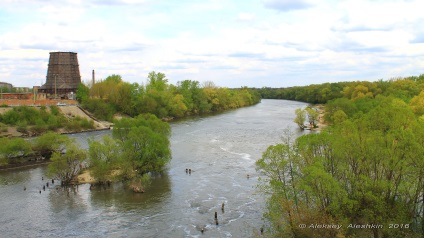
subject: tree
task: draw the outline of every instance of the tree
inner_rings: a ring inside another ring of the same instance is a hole
[[[90,173],[97,182],[102,183],[109,181],[115,181],[119,177],[117,171],[121,169],[123,171],[125,165],[120,162],[126,162],[123,160],[122,149],[122,144],[119,140],[115,140],[108,136],[104,136],[102,142],[100,141],[89,139],[88,142],[89,146],[90,168]]]
[[[11,138],[13,139],[5,138],[0,138],[0,145],[1,143],[0,150],[0,158],[9,159],[15,157],[23,156],[27,155],[31,153],[31,147],[29,142],[21,138]]]
[[[309,134],[299,137],[293,145],[286,141],[279,145],[269,147],[256,165],[261,174],[262,188],[266,188],[265,192],[270,194],[265,215],[272,225],[268,230],[277,237],[387,237],[418,236],[424,233],[422,208],[423,202],[424,166],[424,123],[418,119],[404,101],[400,99],[378,95],[367,104],[369,107],[366,112],[360,111],[347,118],[341,109],[334,113],[334,124],[318,134]],[[408,229],[394,230],[386,226],[367,229],[347,229],[348,224],[388,224],[391,223],[407,224]],[[310,229],[299,229],[299,224],[341,224],[340,230]],[[291,157],[289,151],[293,151]]]
[[[76,175],[78,175],[81,170],[83,164],[87,157],[86,151],[80,148],[74,143],[68,143],[66,147],[66,152],[62,154],[62,153],[58,152],[54,152],[51,158],[51,162],[48,167],[48,173],[50,177],[56,178],[61,180],[64,185],[69,184]]]
[[[77,99],[79,103],[81,103],[89,98],[90,94],[90,90],[85,84],[81,83],[78,86],[76,93],[76,99]]]
[[[424,115],[424,89],[420,94],[412,98],[412,100],[410,102],[410,106],[416,115]]]
[[[164,73],[152,71],[152,72],[149,73],[148,78],[148,82],[146,86],[146,90],[149,91],[150,89],[154,89],[160,92],[166,90],[168,86],[168,81]]]
[[[177,94],[171,99],[170,104],[170,115],[177,117],[183,117],[187,111],[188,109],[186,105],[184,103],[184,99],[183,95],[179,94]]]
[[[317,110],[310,107],[307,107],[305,110],[308,117],[308,121],[310,125],[311,128],[313,128],[317,127],[317,123],[319,115],[320,114],[316,111]]]
[[[296,116],[294,121],[299,127],[299,128],[303,130],[305,127],[304,123],[306,118],[306,114],[305,110],[301,109],[302,108],[297,108],[295,111]]]
[[[48,132],[36,138],[33,142],[32,146],[32,150],[37,154],[42,156],[46,158],[50,158],[52,154],[56,152],[60,154],[64,152],[69,143],[73,142],[72,141],[68,136],[62,135],[52,132]]]
[[[348,117],[344,111],[340,110],[338,110],[333,114],[332,119],[333,123],[337,124],[340,123],[341,123],[347,119]]]
[[[129,182],[129,186],[136,192],[144,191],[144,189],[149,182],[150,174],[161,173],[171,158],[171,152],[169,147],[170,125],[162,121],[152,114],[143,114],[133,118],[125,118],[115,121],[113,132],[113,137],[118,140],[122,151],[119,152],[119,164],[116,166],[119,168],[121,176],[125,178]]]

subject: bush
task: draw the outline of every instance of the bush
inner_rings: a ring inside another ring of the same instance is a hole
[[[60,113],[59,108],[56,106],[52,105],[51,107],[50,105],[50,111],[53,115],[58,116]]]
[[[16,126],[17,126],[17,131],[21,133],[27,134],[28,132],[27,126],[27,122],[25,121],[19,121]]]
[[[113,120],[113,116],[116,112],[116,110],[114,106],[110,104],[109,104],[104,101],[100,99],[88,99],[83,102],[83,108],[88,110],[88,111],[92,112],[97,119],[111,121]]]
[[[36,121],[36,124],[31,128],[32,129],[30,130],[36,134],[41,134],[47,131],[48,129],[48,125],[40,118],[39,117]]]
[[[6,125],[2,123],[0,123],[0,131],[3,132],[7,132],[8,130],[8,129],[7,125]]]

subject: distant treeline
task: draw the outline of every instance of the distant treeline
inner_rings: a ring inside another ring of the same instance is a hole
[[[259,92],[244,87],[237,89],[224,88],[215,86],[213,82],[207,82],[202,85],[197,81],[189,80],[185,80],[177,83],[177,85],[169,84],[165,74],[153,71],[149,73],[146,84],[131,83],[124,82],[120,75],[112,75],[90,86],[81,83],[77,91],[77,98],[84,108],[93,113],[97,118],[110,121],[115,113],[120,113],[128,115],[132,117],[145,113],[150,113],[155,115],[159,118],[180,118],[185,116],[203,114],[228,110],[251,105],[258,103],[261,98]]]
[[[417,76],[403,77],[393,78],[386,81],[380,80],[374,82],[362,81],[315,84],[307,86],[298,86],[286,88],[271,88],[265,87],[258,90],[262,98],[267,99],[282,99],[300,101],[315,104],[324,103],[337,98],[358,99],[366,97],[373,98],[378,95],[391,96],[402,99],[403,101],[408,102],[415,96],[419,94],[424,88],[424,74]]]

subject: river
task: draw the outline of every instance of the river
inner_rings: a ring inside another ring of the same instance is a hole
[[[288,127],[301,134],[293,122],[295,109],[307,105],[303,103],[283,100],[262,100],[260,104],[211,116],[191,118],[171,123],[172,131],[171,141],[172,159],[165,174],[161,177],[153,180],[151,188],[142,194],[137,194],[123,188],[121,184],[115,184],[108,188],[89,189],[89,185],[81,185],[76,188],[64,189],[46,178],[47,165],[0,171],[0,233],[2,237],[249,237],[258,232],[263,223],[262,217],[265,203],[264,197],[257,191],[258,174],[255,169],[255,162],[269,145],[279,143],[283,130]],[[72,135],[83,147],[87,147],[87,137],[99,138],[110,134],[110,130]],[[219,225],[215,224],[214,215],[217,211]],[[185,172],[186,168],[192,169],[191,175]],[[206,228],[204,234],[200,233],[201,226]],[[49,186],[44,192],[42,188],[48,182]],[[225,203],[225,210],[221,210],[221,203]]]

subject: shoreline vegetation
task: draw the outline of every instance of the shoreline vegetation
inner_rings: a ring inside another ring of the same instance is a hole
[[[119,75],[112,75],[90,87],[81,84],[76,96],[84,108],[102,120],[111,120],[116,113],[127,116],[114,121],[112,137],[104,137],[102,141],[89,140],[89,151],[76,148],[68,137],[61,136],[47,141],[62,141],[55,148],[46,148],[45,138],[29,146],[20,138],[12,142],[3,140],[2,154],[13,157],[24,155],[33,149],[50,157],[52,161],[49,165],[49,174],[69,184],[73,182],[90,182],[102,184],[123,180],[133,192],[144,192],[149,185],[151,177],[161,173],[171,158],[169,143],[170,125],[159,118],[182,118],[186,116],[218,112],[254,104],[260,101],[259,93],[264,98],[295,100],[314,104],[306,108],[296,110],[296,122],[301,129],[320,130],[320,133],[308,133],[297,138],[288,130],[284,133],[281,143],[269,146],[255,165],[260,174],[259,189],[269,195],[264,216],[269,221],[263,231],[274,237],[390,237],[423,236],[424,229],[424,75],[371,82],[344,82],[277,89],[266,88],[258,89],[241,88],[237,89],[218,88],[210,82],[199,88],[199,82],[186,80],[175,86],[168,83],[163,73],[150,72],[146,85],[124,83]],[[404,224],[401,229],[393,229],[388,225],[358,229],[348,229],[350,223],[362,226],[369,224]],[[340,229],[303,229],[303,224],[337,224]]]
[[[424,75],[390,79],[386,81],[381,80],[374,82],[345,82],[278,89],[263,88],[259,90],[264,98],[282,99],[302,101],[313,104],[324,103],[325,115],[314,114],[320,109],[316,106],[317,110],[297,109],[295,121],[301,129],[305,129],[304,121],[311,127],[316,127],[317,120],[323,120],[328,125],[317,133],[311,133],[295,138],[291,131],[286,131],[279,144],[269,146],[255,164],[260,176],[259,190],[269,195],[264,216],[268,222],[265,232],[273,237],[422,237],[424,233]],[[320,224],[324,226],[337,225],[338,229],[317,229],[308,224]],[[352,224],[367,229],[350,229]],[[399,229],[392,229],[394,224],[401,224]]]
[[[40,135],[36,140],[42,139],[47,135],[51,136],[53,131],[64,134],[101,129],[112,128],[112,137],[107,136],[101,141],[95,141],[89,138],[89,150],[81,150],[69,137],[59,136],[49,141],[55,144],[57,139],[63,140],[63,144],[58,144],[59,148],[46,148],[42,160],[49,161],[48,172],[55,179],[60,179],[63,184],[82,183],[91,183],[102,184],[117,181],[125,181],[130,189],[136,192],[144,192],[150,182],[150,177],[160,174],[171,158],[169,143],[170,130],[169,121],[190,116],[211,114],[256,104],[260,101],[259,93],[245,87],[237,89],[219,88],[211,82],[206,82],[201,87],[199,81],[185,80],[175,85],[170,84],[163,73],[150,72],[146,84],[128,83],[123,81],[119,75],[112,75],[91,85],[80,84],[76,96],[81,106],[55,106],[35,108],[25,107],[15,107],[8,109],[0,115],[1,127],[14,126],[18,132],[27,135]],[[36,142],[31,142],[18,138],[4,138],[5,145],[0,152],[0,166],[13,160],[38,153]],[[113,122],[104,126],[106,121]]]

